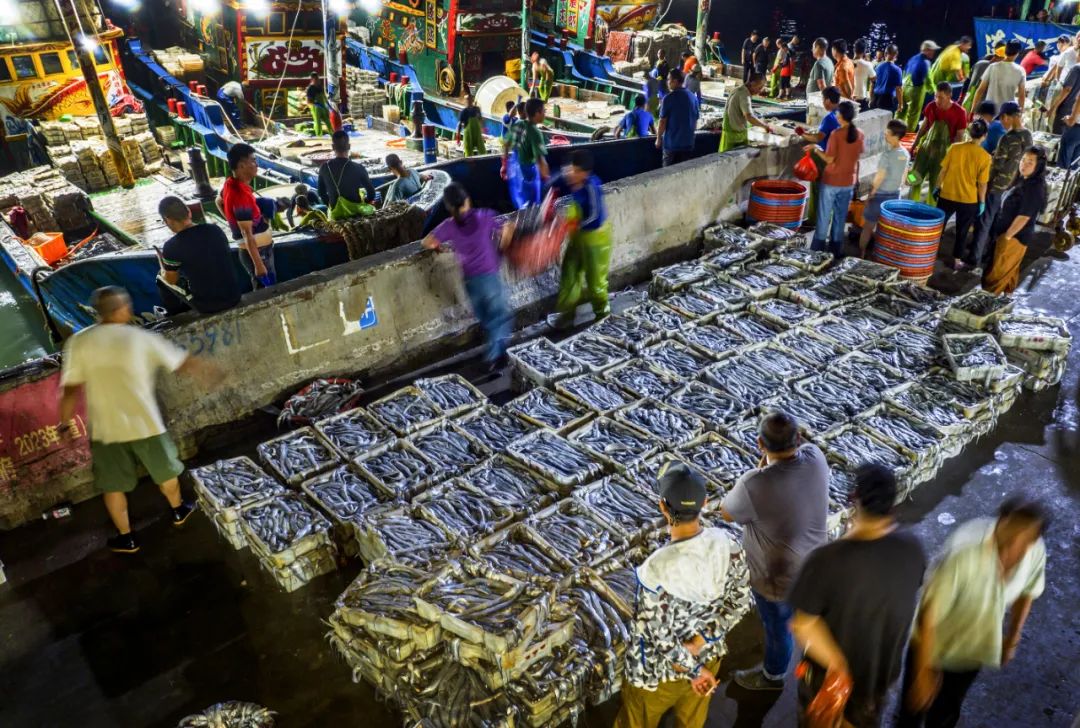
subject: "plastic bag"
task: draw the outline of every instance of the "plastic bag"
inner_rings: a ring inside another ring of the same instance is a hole
[[[817,166],[814,161],[811,151],[807,151],[801,159],[795,163],[793,172],[796,178],[806,181],[812,182],[818,180],[819,172]]]
[[[836,728],[844,725],[844,710],[853,688],[853,682],[850,676],[845,672],[828,672],[821,687],[806,709],[805,715],[807,728]]]
[[[557,262],[568,231],[568,224],[563,216],[556,214],[554,193],[550,189],[540,206],[532,205],[519,211],[516,216],[514,233],[506,252],[506,256],[512,271],[520,277],[532,277],[542,272]]]

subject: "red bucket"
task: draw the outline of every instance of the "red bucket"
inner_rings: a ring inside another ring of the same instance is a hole
[[[176,103],[176,111],[178,118],[183,119],[187,119],[187,106],[186,102],[181,101]]]

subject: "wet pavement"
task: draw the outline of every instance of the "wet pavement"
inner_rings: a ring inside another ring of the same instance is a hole
[[[401,719],[364,684],[352,684],[348,669],[324,640],[331,603],[359,570],[351,564],[289,595],[281,592],[248,552],[233,552],[201,514],[176,530],[165,520],[165,502],[152,486],[142,485],[131,500],[133,519],[143,541],[142,552],[132,557],[116,557],[101,549],[109,529],[103,506],[96,500],[79,505],[70,519],[35,523],[0,535],[0,553],[10,582],[0,587],[0,726],[174,726],[180,718],[222,700],[249,700],[279,711],[279,726],[398,725]],[[1074,347],[1063,384],[1040,393],[1025,392],[993,431],[955,457],[903,507],[903,515],[933,555],[958,522],[991,513],[1005,495],[1021,487],[1047,501],[1055,519],[1047,535],[1049,558],[1045,595],[1036,602],[1015,660],[1004,671],[981,674],[967,698],[962,727],[1067,727],[1080,707],[1080,380],[1080,351]],[[1018,295],[1023,305],[1067,319],[1074,337],[1080,337],[1080,262],[1035,260]],[[795,726],[795,686],[792,680],[781,694],[753,695],[727,682],[717,689],[708,726]],[[732,633],[720,677],[726,681],[733,670],[753,665],[761,659],[762,630],[753,612]],[[468,361],[452,365],[499,400],[508,397],[505,378],[485,381]],[[583,715],[579,726],[610,726],[618,705],[615,700]],[[264,415],[249,423],[249,444],[272,434],[272,416]],[[193,465],[235,454],[236,450],[204,451]]]

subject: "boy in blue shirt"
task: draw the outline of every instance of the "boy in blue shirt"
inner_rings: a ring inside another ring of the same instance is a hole
[[[888,45],[885,54],[885,60],[876,67],[875,74],[875,81],[873,91],[872,108],[888,110],[894,113],[902,108],[903,100],[902,86],[903,82],[903,74],[900,68],[895,62],[898,56],[898,49],[896,45]]]
[[[655,133],[654,118],[645,108],[645,97],[641,95],[636,95],[634,104],[634,108],[623,117],[614,137],[621,138],[644,137]]]
[[[993,154],[1000,140],[1004,135],[1006,131],[1003,124],[997,117],[997,108],[993,101],[983,101],[978,106],[976,112],[976,117],[981,118],[988,124],[988,131],[986,136],[981,145],[988,153]]]
[[[556,304],[557,317],[555,323],[556,328],[567,328],[573,325],[576,307],[585,300],[591,303],[595,317],[599,319],[611,313],[608,298],[608,279],[612,242],[611,226],[607,219],[600,179],[593,172],[593,159],[590,151],[579,149],[572,152],[569,166],[551,180],[551,188],[557,196],[571,196],[571,204],[564,210],[571,232],[562,263],[560,281]]]

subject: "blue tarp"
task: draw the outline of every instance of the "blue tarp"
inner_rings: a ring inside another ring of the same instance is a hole
[[[991,52],[995,43],[1001,40],[1006,41],[1019,40],[1026,48],[1041,40],[1046,42],[1047,48],[1045,52],[1048,57],[1057,53],[1056,40],[1061,35],[1075,36],[1080,30],[1080,26],[1012,20],[990,17],[975,18],[975,50],[980,57]]]

